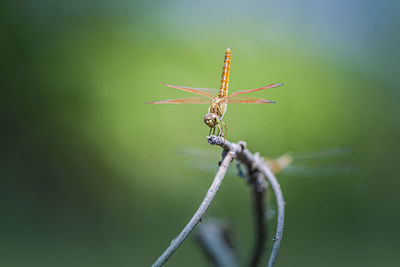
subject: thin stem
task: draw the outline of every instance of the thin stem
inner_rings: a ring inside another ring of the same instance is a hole
[[[201,220],[204,214],[208,208],[220,186],[225,175],[229,165],[233,159],[236,154],[232,152],[228,152],[220,165],[216,175],[206,195],[198,209],[194,215],[178,236],[173,240],[170,245],[158,259],[153,263],[152,267],[162,266],[169,258],[187,237],[191,233],[194,228]]]
[[[281,189],[279,184],[275,176],[271,170],[263,163],[260,167],[259,165],[260,170],[264,175],[271,187],[274,192],[276,198],[277,204],[277,213],[278,211],[277,220],[277,228],[275,236],[273,240],[273,246],[272,250],[268,264],[268,267],[273,267],[277,257],[280,247],[283,234],[284,226],[284,221],[285,203]]]
[[[265,248],[265,244],[267,237],[268,230],[267,229],[266,216],[265,211],[266,213],[266,200],[267,186],[262,173],[257,171],[251,175],[250,180],[252,187],[253,207],[255,219],[255,236],[254,247],[252,251],[252,255],[248,266],[252,267],[256,267],[260,260]]]

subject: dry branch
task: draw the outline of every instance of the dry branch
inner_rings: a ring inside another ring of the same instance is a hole
[[[223,154],[223,159],[218,170],[213,182],[199,208],[189,222],[177,237],[172,241],[170,245],[152,266],[154,267],[163,265],[180,245],[187,237],[201,220],[204,214],[211,203],[225,175],[230,162],[235,158],[246,167],[251,178],[256,180],[255,189],[259,190],[262,185],[260,181],[260,174],[265,177],[272,189],[276,198],[278,215],[277,222],[277,228],[276,233],[273,239],[273,248],[268,263],[268,267],[273,267],[277,257],[279,250],[283,233],[284,223],[284,209],[285,204],[279,183],[273,173],[257,153],[253,154],[246,149],[246,143],[242,141],[236,144],[228,141],[221,137],[212,135],[207,138],[210,145],[219,145],[224,149]],[[257,264],[264,247],[264,241],[266,234],[266,230],[264,226],[265,222],[264,209],[258,206],[262,200],[260,195],[255,194],[260,199],[256,199],[256,208],[263,211],[258,213],[258,225],[257,230],[261,236],[259,240],[256,240],[256,249],[252,258],[252,263]]]
[[[284,224],[284,214],[285,204],[282,192],[279,184],[274,174],[265,163],[258,153],[252,154],[246,147],[246,142],[241,141],[236,144],[235,143],[231,143],[223,138],[218,136],[211,136],[207,137],[209,144],[221,146],[225,151],[233,152],[237,155],[235,159],[239,161],[246,166],[249,172],[261,172],[271,187],[274,193],[276,199],[277,205],[277,226],[276,233],[273,239],[273,246],[271,254],[268,263],[267,267],[273,267],[277,257],[280,247],[283,234]]]
[[[265,249],[268,231],[267,227],[266,214],[266,203],[267,185],[263,176],[260,171],[257,171],[249,174],[249,183],[251,184],[252,188],[253,207],[255,219],[255,235],[254,246],[249,264],[247,265],[250,267],[256,267],[261,259]]]

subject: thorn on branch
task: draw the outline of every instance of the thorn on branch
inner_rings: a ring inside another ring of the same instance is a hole
[[[247,146],[246,142],[242,141],[239,141],[238,144],[242,149],[242,150],[246,149],[246,144]]]

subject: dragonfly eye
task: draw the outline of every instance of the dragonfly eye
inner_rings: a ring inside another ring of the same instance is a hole
[[[219,119],[217,115],[214,113],[209,113],[205,115],[204,120],[205,124],[211,128],[213,128],[219,123]]]

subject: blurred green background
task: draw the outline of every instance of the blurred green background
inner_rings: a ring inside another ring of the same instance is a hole
[[[0,266],[149,266],[161,253],[194,213],[213,178],[213,173],[191,168],[187,157],[176,152],[188,148],[204,149],[219,155],[220,149],[208,145],[205,138],[209,130],[202,120],[207,110],[206,105],[144,105],[149,101],[191,96],[187,93],[161,86],[161,83],[213,88],[218,88],[226,45],[232,48],[231,91],[258,87],[275,82],[284,82],[285,86],[252,94],[279,102],[271,105],[230,105],[225,120],[229,127],[229,141],[246,140],[251,151],[258,151],[264,156],[276,156],[289,151],[315,151],[344,146],[352,149],[351,154],[321,164],[353,164],[357,170],[343,174],[278,176],[288,205],[284,238],[276,266],[399,266],[400,212],[399,146],[400,6],[398,1],[209,1],[52,1],[9,1],[0,3],[1,97],[0,246]],[[252,243],[253,231],[250,191],[243,181],[230,174],[225,180],[206,216],[229,219],[234,226],[241,262],[246,262]],[[165,266],[209,266],[207,261],[192,236],[174,254]]]

